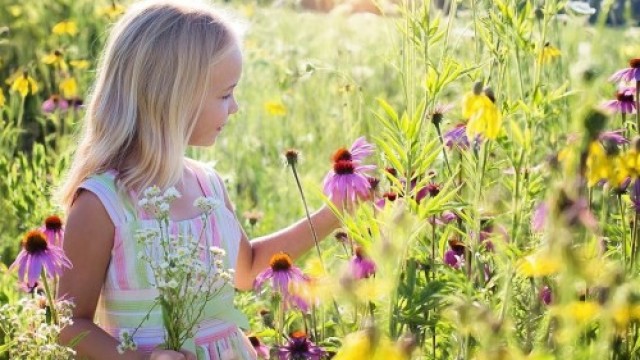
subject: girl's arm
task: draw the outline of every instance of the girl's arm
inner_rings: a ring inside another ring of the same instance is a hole
[[[252,288],[254,280],[258,274],[267,268],[273,254],[280,252],[286,252],[292,259],[296,259],[314,246],[314,239],[308,221],[304,218],[288,227],[274,233],[256,239],[250,242],[245,232],[242,232],[236,268],[235,286],[241,290],[248,290]],[[329,207],[325,206],[310,216],[319,241],[335,230],[341,224],[338,219]],[[233,212],[233,209],[225,189],[225,201],[228,208]]]
[[[75,305],[73,312],[73,324],[64,328],[60,335],[60,342],[66,345],[79,335],[83,336],[81,341],[75,347],[79,359],[86,357],[93,359],[145,359],[141,353],[129,351],[121,355],[117,352],[118,341],[96,325],[93,320],[98,299],[104,282],[106,271],[110,258],[115,228],[98,197],[89,191],[82,191],[72,206],[69,214],[65,231],[64,250],[74,268],[65,270],[58,283],[58,296],[72,300]]]

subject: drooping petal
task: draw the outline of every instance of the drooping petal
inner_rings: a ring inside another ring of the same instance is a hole
[[[27,270],[28,274],[27,281],[28,284],[34,284],[38,279],[42,270],[42,260],[39,254],[32,254],[28,258],[29,262],[27,266]]]
[[[272,278],[273,276],[273,272],[271,268],[267,268],[267,269],[260,273],[256,278],[254,282],[254,288],[256,291],[260,290],[260,289],[266,280]]]
[[[351,154],[353,161],[359,162],[363,160],[374,153],[375,149],[374,145],[367,142],[365,137],[363,136],[354,141],[349,151]]]

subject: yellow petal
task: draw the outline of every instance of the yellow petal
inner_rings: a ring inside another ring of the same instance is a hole
[[[76,35],[78,31],[76,23],[72,21],[63,21],[58,23],[53,27],[52,32],[55,34],[60,35],[67,34],[72,36]]]
[[[98,10],[98,15],[101,16],[106,16],[113,20],[125,12],[125,10],[126,10],[124,6],[119,4],[113,4],[102,8]]]
[[[33,94],[38,91],[38,85],[32,77],[19,76],[21,77],[16,78],[11,86],[11,90],[20,93],[21,97],[26,97],[29,93]]]
[[[548,276],[557,273],[561,268],[561,262],[545,254],[539,254],[529,255],[521,260],[518,266],[518,271],[523,275],[529,277],[539,277]]]
[[[62,93],[65,98],[71,98],[77,95],[77,83],[75,79],[76,78],[66,78],[68,79],[64,79],[60,84],[59,87]]]
[[[72,66],[77,69],[87,69],[90,65],[89,61],[85,60],[71,60],[70,62],[71,66]]]
[[[5,97],[1,88],[0,89],[0,108],[4,107],[6,101]]]
[[[287,114],[287,110],[285,106],[279,101],[269,101],[264,104],[264,106],[265,110],[268,114],[276,116],[283,116]]]

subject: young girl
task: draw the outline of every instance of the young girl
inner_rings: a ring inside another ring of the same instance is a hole
[[[102,359],[255,359],[256,355],[240,328],[247,326],[247,320],[233,305],[233,288],[228,285],[204,315],[191,342],[190,351],[176,352],[156,349],[163,341],[162,314],[154,310],[135,335],[138,351],[117,352],[119,334],[124,330],[131,332],[146,315],[157,294],[151,283],[152,274],[136,257],[141,248],[133,237],[137,229],[153,226],[154,222],[138,205],[138,194],[153,184],[163,189],[173,186],[183,195],[172,203],[170,229],[175,233],[187,232],[198,238],[202,225],[199,212],[192,204],[199,196],[213,196],[225,202],[210,218],[209,231],[205,232],[206,249],[215,244],[226,249],[228,267],[236,269],[235,288],[250,290],[257,274],[269,266],[269,260],[275,252],[285,251],[295,259],[314,245],[308,224],[302,220],[274,234],[249,242],[236,219],[222,182],[214,171],[184,156],[186,146],[211,146],[222,131],[229,117],[239,109],[233,92],[241,76],[242,61],[238,35],[230,24],[214,10],[205,5],[180,2],[154,1],[133,5],[111,31],[97,74],[97,78],[86,113],[81,139],[67,178],[60,191],[61,200],[68,212],[64,249],[74,266],[60,278],[58,294],[75,301],[74,323],[62,331],[61,342],[68,343],[79,335],[84,335],[76,347],[79,358]],[[330,208],[324,207],[311,216],[319,237],[323,238],[339,225]]]

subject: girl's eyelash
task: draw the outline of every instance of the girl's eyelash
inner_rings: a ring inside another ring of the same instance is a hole
[[[230,98],[232,95],[233,94],[230,94],[223,96],[222,99],[226,99],[225,100]]]

